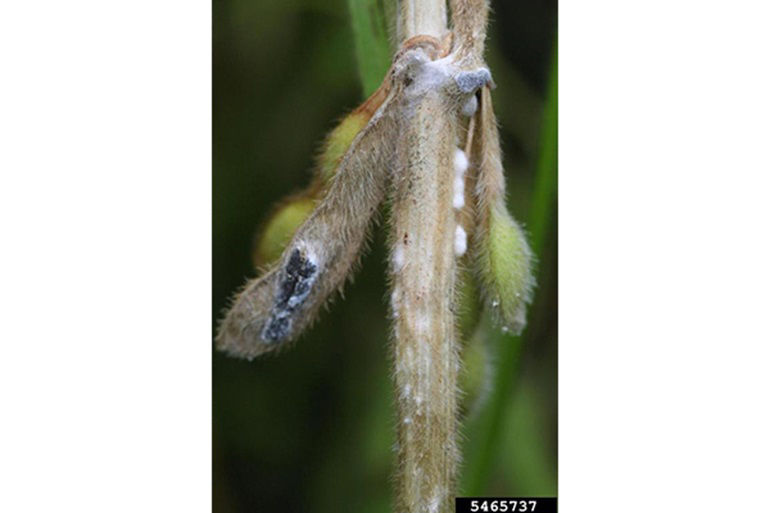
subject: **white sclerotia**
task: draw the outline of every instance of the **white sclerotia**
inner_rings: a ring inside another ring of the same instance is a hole
[[[460,148],[456,148],[454,156],[454,163],[455,173],[461,175],[465,173],[468,167],[469,163],[468,159],[464,151]]]
[[[453,207],[456,209],[462,209],[465,203],[464,196],[465,173],[468,168],[469,164],[468,158],[463,150],[456,147],[454,155],[454,169],[455,173],[453,189]]]
[[[464,197],[464,185],[465,181],[463,176],[455,176],[453,188],[454,192],[453,197],[453,208],[459,210],[463,208],[465,204]]]
[[[456,256],[461,256],[465,254],[467,247],[467,235],[465,231],[459,224],[456,228],[455,233],[454,248]]]

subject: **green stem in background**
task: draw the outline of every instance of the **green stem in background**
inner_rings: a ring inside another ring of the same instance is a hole
[[[511,399],[511,393],[521,356],[522,337],[498,336],[494,342],[499,349],[491,396],[487,405],[474,423],[465,430],[470,437],[464,452],[466,461],[461,493],[467,496],[478,496],[483,494],[499,444],[501,426]],[[529,217],[529,230],[533,252],[542,264],[544,260],[543,253],[546,239],[553,224],[554,202],[556,195],[557,174],[558,116],[558,43],[555,42],[543,113],[533,199]]]
[[[381,0],[348,0],[354,36],[356,54],[363,91],[363,96],[367,97],[379,87],[391,63],[391,51],[388,39],[386,18]]]

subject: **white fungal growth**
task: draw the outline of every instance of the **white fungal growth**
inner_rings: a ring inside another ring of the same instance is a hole
[[[454,155],[454,167],[456,175],[460,175],[464,174],[468,167],[469,163],[468,159],[464,151],[460,148],[456,148]]]
[[[436,60],[432,60],[421,50],[409,52],[408,57],[414,64],[419,63],[419,65],[413,68],[412,82],[405,92],[408,97],[419,98],[425,95],[428,91],[441,89],[445,84],[450,82],[457,71],[450,58],[446,57]]]
[[[464,177],[460,176],[456,176],[454,180],[454,188],[453,203],[453,207],[458,210],[462,209],[464,206],[464,186],[465,182]]]
[[[438,513],[439,508],[443,495],[442,491],[439,487],[435,487],[428,506],[428,513]]]
[[[425,335],[429,333],[431,328],[431,318],[428,312],[423,310],[421,310],[416,313],[415,324],[415,328],[417,332],[421,335]]]
[[[469,163],[468,159],[464,151],[456,147],[454,155],[454,165],[455,175],[453,185],[453,207],[458,210],[463,208],[465,204],[464,194],[465,177],[465,173],[468,169]]]
[[[454,189],[454,194],[452,198],[452,205],[455,209],[459,210],[465,206],[465,173],[468,169],[468,157],[463,150],[459,148],[455,148],[454,163],[455,170]]]
[[[395,287],[391,295],[391,307],[394,319],[399,317],[400,299],[400,291]]]
[[[454,247],[455,255],[459,257],[465,254],[467,247],[467,235],[465,231],[459,224],[456,228],[455,233]]]
[[[454,77],[455,82],[461,92],[468,93],[474,92],[491,81],[491,72],[486,68],[479,68],[472,71],[462,71],[456,74]]]
[[[463,105],[461,111],[462,115],[466,117],[470,117],[474,115],[478,107],[478,101],[475,94],[472,94],[469,98]]]
[[[397,244],[392,256],[393,269],[395,273],[399,271],[403,268],[404,262],[404,250],[402,244]]]

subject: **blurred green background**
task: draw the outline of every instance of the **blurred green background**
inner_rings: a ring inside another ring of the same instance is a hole
[[[321,319],[291,350],[248,363],[213,353],[213,510],[219,513],[264,511],[331,512],[345,511],[390,512],[395,417],[392,404],[385,276],[384,230],[376,229],[373,246],[354,282]],[[307,185],[321,140],[339,118],[364,99],[347,0],[213,0],[213,315],[215,325],[231,294],[255,273],[249,256],[255,232],[275,202]],[[460,478],[462,495],[555,496],[557,484],[557,399],[556,52],[557,1],[493,1],[487,55],[497,87],[493,94],[505,158],[510,211],[525,225],[538,256],[538,286],[527,329],[521,337],[504,336],[490,328],[488,341],[498,372],[491,380],[492,390],[483,406],[463,423],[464,463]]]

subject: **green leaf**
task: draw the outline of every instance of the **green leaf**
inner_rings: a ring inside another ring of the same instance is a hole
[[[363,90],[363,96],[367,97],[376,90],[382,81],[390,65],[391,59],[391,51],[388,39],[386,18],[385,13],[381,0],[348,0],[354,36],[356,53]]]
[[[531,234],[532,248],[539,260],[543,260],[543,250],[548,231],[553,223],[553,215],[555,211],[553,203],[556,197],[557,185],[558,114],[558,45],[555,41],[555,46],[542,122],[540,142],[532,204],[529,219],[529,229]]]

